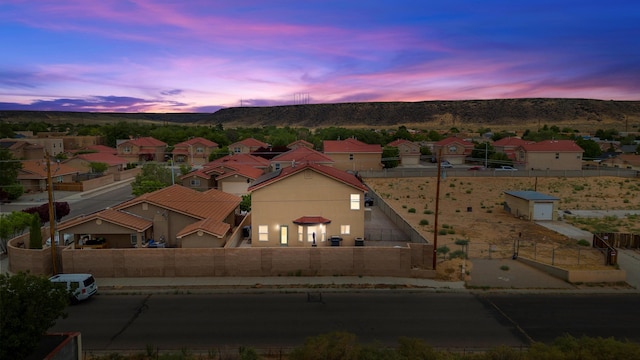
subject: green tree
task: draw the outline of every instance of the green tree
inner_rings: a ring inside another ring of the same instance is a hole
[[[102,174],[103,173],[108,170],[108,164],[101,162],[91,162],[89,165],[92,173]]]
[[[8,214],[0,214],[0,253],[7,252],[7,244],[8,240],[23,234],[25,230],[29,228],[32,220],[32,215],[21,211],[15,211]]]
[[[8,150],[0,147],[0,191],[3,191],[7,197],[8,197],[12,200],[16,199],[17,197],[12,198],[8,195],[15,196],[14,193],[9,194],[9,191],[7,191],[7,187],[16,184],[20,184],[17,178],[19,171],[22,167],[21,161],[14,159],[12,153]]]
[[[42,242],[43,244],[42,238],[40,218],[37,214],[32,214],[32,218],[30,226],[29,245],[29,249],[42,249]]]
[[[598,144],[595,140],[579,138],[575,140],[576,144],[584,150],[583,157],[584,160],[594,159],[598,157],[602,154],[602,150]]]
[[[386,146],[383,148],[382,157],[382,164],[383,162],[385,168],[394,168],[398,166],[400,162],[399,158],[400,154],[399,153],[399,149],[396,147]]]
[[[132,184],[132,193],[137,196],[158,190],[171,185],[173,181],[171,173],[172,170],[161,164],[147,163],[142,168],[142,170],[136,177]]]
[[[247,211],[247,212],[251,211],[251,194],[245,194],[247,195],[242,195],[242,200],[240,204],[240,210],[243,211]]]
[[[14,275],[0,274],[0,359],[23,359],[29,356],[37,347],[41,338],[55,323],[57,319],[66,317],[65,309],[69,301],[69,295],[65,287],[54,284],[45,277],[36,276],[21,272]]]
[[[499,152],[494,152],[489,158],[489,167],[498,167],[503,165],[507,165],[511,166],[513,165],[513,161],[507,156],[507,154]]]

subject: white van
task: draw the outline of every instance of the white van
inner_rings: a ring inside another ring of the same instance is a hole
[[[59,283],[65,283],[66,287],[70,294],[72,303],[76,303],[80,301],[85,300],[97,293],[98,287],[93,276],[90,274],[59,274],[49,278],[50,282]]]

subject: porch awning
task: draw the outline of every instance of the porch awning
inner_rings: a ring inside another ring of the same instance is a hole
[[[293,223],[299,225],[312,225],[323,224],[327,224],[331,223],[331,220],[325,218],[320,216],[304,216],[294,220],[293,219]]]

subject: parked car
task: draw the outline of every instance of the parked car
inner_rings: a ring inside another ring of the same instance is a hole
[[[63,284],[69,293],[72,303],[76,303],[80,301],[86,300],[97,293],[98,287],[94,278],[91,274],[77,273],[79,274],[60,274],[50,277],[49,280],[54,283]]]
[[[373,206],[374,202],[374,201],[373,197],[367,196],[365,196],[364,201],[364,205],[367,206]]]
[[[443,168],[452,168],[453,166],[449,161],[443,160],[445,161],[442,161],[440,165],[442,169]]]
[[[511,166],[502,166],[495,168],[495,171],[517,171],[518,169]]]
[[[481,171],[485,170],[485,167],[481,166],[473,166],[468,168],[468,171]]]

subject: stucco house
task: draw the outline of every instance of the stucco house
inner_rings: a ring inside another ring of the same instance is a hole
[[[111,208],[92,214],[71,219],[58,225],[58,231],[73,234],[76,242],[86,233],[93,239],[104,238],[108,248],[121,248],[144,247],[151,239],[165,247],[200,248],[208,248],[223,247],[240,222],[239,197],[213,189],[204,192],[200,192],[177,185],[173,185],[153,192],[145,194]]]
[[[542,170],[582,170],[582,154],[585,151],[572,140],[547,140],[539,142],[520,145],[516,151],[516,163],[525,169]]]
[[[377,144],[367,144],[352,138],[344,140],[327,140],[323,141],[323,153],[333,159],[335,168],[346,171],[375,171],[383,169],[382,158],[382,147]]]
[[[306,147],[310,149],[313,149],[314,147],[315,146],[311,143],[305,140],[301,139],[299,139],[287,145],[288,148],[293,150],[299,147]]]
[[[260,148],[265,148],[269,146],[267,143],[261,141],[254,138],[248,138],[235,142],[229,145],[228,148],[232,153],[237,154],[248,154],[257,150]]]
[[[420,163],[420,145],[414,142],[404,139],[397,139],[386,145],[389,146],[398,148],[400,160],[400,164],[404,166],[411,165],[416,165]]]
[[[292,166],[292,164],[301,163],[312,163],[329,166],[332,166],[334,162],[330,157],[320,152],[307,147],[301,146],[277,156],[271,159],[271,170],[279,170],[285,167]]]
[[[129,162],[161,161],[165,161],[165,155],[167,144],[152,137],[144,137],[140,138],[125,140],[119,140],[117,146],[117,155],[125,159]]]
[[[332,167],[311,163],[297,164],[263,175],[250,187],[252,212],[251,247],[277,247],[281,246],[298,247],[329,246],[333,245],[354,246],[357,240],[364,239],[364,195],[368,190],[354,175]]]
[[[529,144],[535,142],[523,140],[521,138],[513,137],[506,137],[493,142],[492,145],[494,148],[495,152],[500,153],[505,153],[510,160],[515,161],[517,156],[516,155],[517,148],[523,145]]]
[[[172,153],[172,157],[176,163],[188,163],[193,166],[196,165],[202,165],[208,162],[209,155],[218,148],[218,144],[202,137],[195,137],[183,142],[175,144]]]
[[[45,158],[45,153],[44,148],[42,145],[31,143],[27,141],[17,140],[8,138],[6,139],[0,139],[0,148],[8,150],[12,155],[13,159],[28,160],[39,160]]]
[[[269,168],[269,161],[260,157],[255,156],[248,154],[232,154],[205,164],[200,168],[178,178],[183,186],[200,191],[204,191],[210,189],[217,189],[232,194],[240,196],[248,193],[247,188],[260,176]]]
[[[127,160],[112,154],[104,152],[106,153],[86,153],[77,155],[65,161],[64,164],[72,167],[83,173],[87,173],[91,172],[91,163],[103,163],[108,165],[108,167],[104,174],[113,174],[125,169],[127,164]]]
[[[506,211],[516,217],[531,221],[546,220],[557,220],[557,214],[559,198],[534,191],[505,191],[505,198],[504,207]]]
[[[449,137],[439,141],[434,144],[433,154],[437,157],[440,153],[442,158],[437,161],[448,161],[452,164],[464,164],[467,156],[470,156],[474,148],[474,144],[473,143],[457,137]]]
[[[22,167],[18,172],[17,178],[20,184],[22,184],[26,192],[39,192],[47,190],[47,167],[46,160],[27,160],[22,162]],[[74,181],[74,178],[80,171],[70,166],[63,163],[59,163],[52,160],[50,164],[52,183],[69,183]]]

